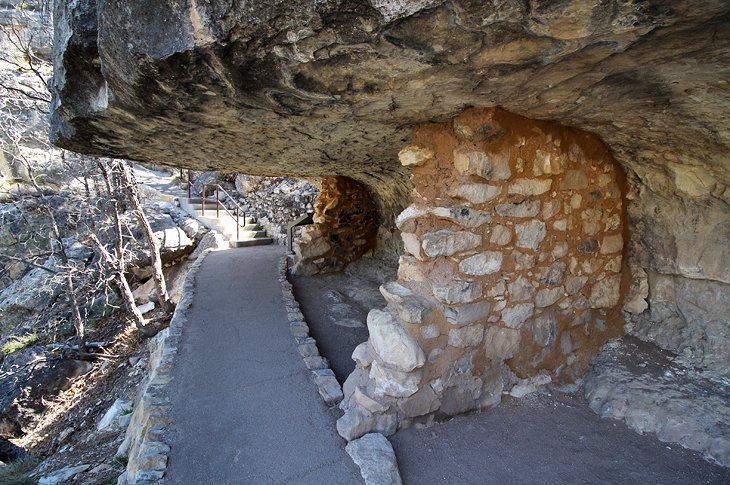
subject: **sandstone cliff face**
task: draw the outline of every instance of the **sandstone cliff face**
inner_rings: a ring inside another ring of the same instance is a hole
[[[361,0],[214,2],[146,2],[135,0],[80,1],[73,3],[57,1],[52,138],[56,144],[73,150],[197,168],[233,170],[262,175],[347,176],[367,186],[376,202],[381,225],[393,229],[396,216],[411,202],[410,168],[398,163],[397,153],[408,144],[412,126],[451,119],[467,107],[499,107],[533,119],[552,120],[593,133],[603,140],[626,174],[629,239],[626,249],[633,283],[626,299],[630,331],[670,349],[681,351],[689,361],[727,375],[727,359],[716,353],[730,348],[726,307],[730,293],[730,153],[729,38],[730,10],[726,1],[678,1],[665,4],[641,1],[399,0]]]

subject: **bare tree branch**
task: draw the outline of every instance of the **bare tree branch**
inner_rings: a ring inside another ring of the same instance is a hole
[[[43,270],[51,273],[55,275],[60,273],[60,272],[47,267],[30,260],[23,258],[9,255],[0,253],[0,258],[8,260],[20,262],[29,266]]]
[[[50,104],[50,98],[46,98],[41,96],[34,90],[31,92],[14,87],[8,85],[4,82],[0,81],[0,88],[17,93],[32,100]],[[43,110],[41,113],[48,114],[48,110]]]
[[[148,220],[141,207],[136,182],[127,162],[119,162],[121,173],[121,177],[128,195],[128,199],[143,231],[149,247],[151,254],[153,270],[153,278],[158,294],[159,303],[163,310],[167,312],[172,311],[172,303],[168,293],[164,276],[162,269],[162,263],[160,255],[160,246],[153,232]]]
[[[90,237],[100,254],[102,258],[114,273],[115,281],[118,286],[121,293],[123,302],[137,329],[143,336],[153,336],[157,331],[148,326],[144,318],[134,302],[134,297],[131,289],[123,273],[119,269],[119,261],[107,251],[105,247],[100,241],[95,234],[91,234]]]

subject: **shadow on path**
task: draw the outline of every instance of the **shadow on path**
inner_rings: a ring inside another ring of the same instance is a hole
[[[409,484],[539,484],[730,484],[730,469],[708,463],[696,452],[683,449],[680,445],[659,442],[654,436],[642,436],[628,429],[623,422],[601,418],[590,410],[581,395],[554,393],[532,395],[519,399],[506,397],[498,407],[481,413],[457,417],[448,422],[425,429],[411,429],[400,431],[390,438],[396,453],[404,483]]]

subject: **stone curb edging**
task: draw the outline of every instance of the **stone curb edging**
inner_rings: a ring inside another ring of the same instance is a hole
[[[138,393],[130,423],[127,429],[125,438],[118,451],[116,456],[127,456],[127,464],[125,472],[118,478],[117,485],[144,485],[157,483],[164,475],[167,465],[170,448],[163,438],[163,434],[170,421],[169,415],[170,405],[168,397],[163,396],[164,387],[171,381],[172,363],[177,354],[183,327],[187,321],[187,313],[192,304],[196,277],[206,256],[216,248],[208,248],[203,251],[189,269],[184,282],[180,300],[176,307],[169,327],[161,331],[148,342],[149,353],[148,376]]]
[[[132,417],[123,442],[116,455],[128,457],[126,471],[118,478],[117,485],[145,485],[157,483],[164,477],[171,447],[164,441],[163,434],[170,421],[169,414],[170,406],[169,397],[163,396],[164,387],[171,381],[172,363],[177,354],[184,324],[187,320],[187,312],[192,304],[196,277],[205,258],[215,248],[210,248],[203,251],[188,271],[183,287],[181,299],[176,308],[169,326],[148,342],[150,354],[148,366],[148,377],[138,393]],[[285,255],[279,263],[279,277],[291,332],[304,363],[311,372],[319,393],[328,406],[337,405],[343,398],[343,392],[326,358],[320,356],[315,339],[309,336],[309,328],[293,294],[293,288],[287,279],[288,259]],[[386,483],[401,483],[397,465],[393,473],[398,477],[389,482],[372,481],[373,476],[367,467],[355,460],[367,485]]]
[[[291,333],[297,345],[298,350],[308,370],[310,370],[320,395],[328,406],[336,406],[344,397],[342,389],[329,365],[328,360],[320,355],[315,339],[309,336],[309,328],[301,311],[299,304],[293,295],[293,285],[287,280],[288,256],[284,255],[281,259],[279,265],[279,279],[282,289],[282,293],[287,313]]]
[[[289,257],[284,255],[279,264],[279,278],[282,288],[282,293],[286,308],[290,329],[306,367],[311,371],[320,395],[328,406],[337,405],[344,397],[342,389],[329,365],[327,359],[320,356],[315,339],[309,336],[309,328],[293,293],[293,285],[288,281],[287,274]],[[377,433],[370,433],[356,440],[349,442],[345,448],[347,452],[359,468],[366,485],[398,485],[402,483],[395,455],[391,444],[384,435]]]

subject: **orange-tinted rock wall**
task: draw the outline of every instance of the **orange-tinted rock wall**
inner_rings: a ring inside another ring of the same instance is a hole
[[[545,381],[572,381],[585,372],[592,357],[608,339],[624,333],[619,304],[628,282],[622,271],[625,223],[621,172],[603,143],[596,136],[554,124],[530,120],[498,109],[469,109],[449,123],[429,124],[416,128],[411,144],[399,153],[401,163],[412,168],[413,202],[395,221],[402,232],[405,254],[401,257],[397,281],[380,287],[388,304],[385,311],[373,310],[368,319],[371,339],[353,354],[358,366],[347,389],[359,386],[360,391],[349,396],[344,408],[362,409],[365,396],[378,402],[403,425],[413,420],[425,420],[435,413],[454,414],[495,405],[505,390],[519,397]]]
[[[374,201],[366,188],[361,184],[349,178],[340,176],[332,176],[323,178],[321,190],[316,202],[313,225],[306,227],[297,246],[297,264],[294,271],[299,274],[316,274],[340,270],[375,247],[378,229],[377,222],[377,211]]]

